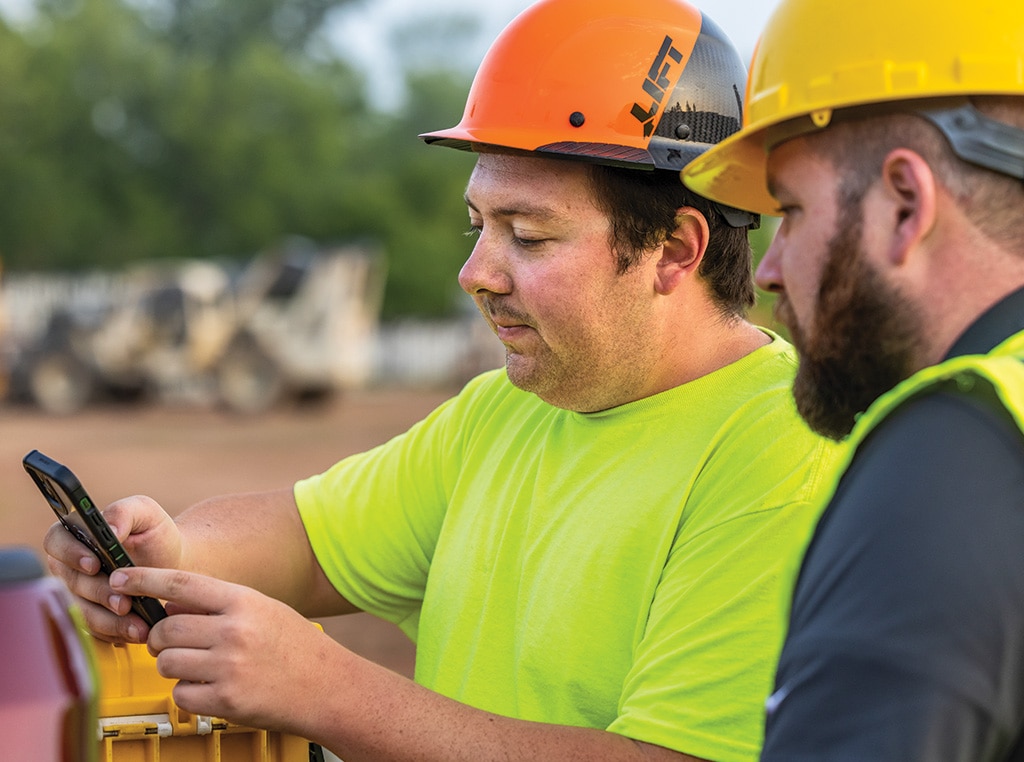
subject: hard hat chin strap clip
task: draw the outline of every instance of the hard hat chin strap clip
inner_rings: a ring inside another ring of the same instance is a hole
[[[751,230],[759,229],[761,220],[760,215],[721,204],[717,204],[719,210],[726,221],[731,227],[738,228],[747,227]]]

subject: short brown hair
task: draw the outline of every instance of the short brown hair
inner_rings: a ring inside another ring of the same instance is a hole
[[[625,272],[638,264],[644,254],[664,242],[676,227],[676,212],[680,207],[689,206],[701,212],[707,220],[710,231],[709,245],[697,272],[707,282],[714,302],[726,315],[742,317],[755,301],[752,256],[747,227],[736,228],[729,225],[716,204],[692,192],[681,183],[678,171],[646,170],[592,164],[590,175],[597,203],[610,216],[612,232],[612,247],[618,258],[619,272]]]

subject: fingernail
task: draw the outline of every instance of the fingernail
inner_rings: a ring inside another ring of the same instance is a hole
[[[126,574],[118,569],[110,574],[109,582],[112,587],[119,587],[127,583],[128,578]]]
[[[131,623],[128,628],[128,636],[131,641],[136,642],[140,642],[140,637],[139,630],[137,626]]]
[[[108,603],[111,610],[118,612],[122,601],[122,596],[118,595],[111,595],[108,600]]]

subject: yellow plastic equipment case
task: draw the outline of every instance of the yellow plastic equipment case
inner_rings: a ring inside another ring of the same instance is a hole
[[[181,709],[175,704],[171,694],[175,681],[159,676],[154,659],[143,644],[111,644],[92,639],[100,680],[99,716],[100,762],[311,762],[325,759],[321,748],[299,737],[236,725],[218,718],[195,715]]]

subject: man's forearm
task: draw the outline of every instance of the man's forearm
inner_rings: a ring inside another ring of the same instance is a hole
[[[306,715],[316,717],[315,726],[301,730],[349,762],[388,760],[414,760],[425,762],[544,760],[621,762],[695,762],[697,758],[658,746],[642,743],[608,731],[517,720],[479,710],[446,698],[343,649],[337,649],[335,666],[324,671],[338,678],[331,684],[331,710]]]
[[[291,489],[270,492],[229,495],[208,499],[184,511],[176,520],[183,537],[183,569],[249,586],[286,603],[308,617],[354,612],[358,610],[338,595],[324,575],[313,553],[297,510]]]

